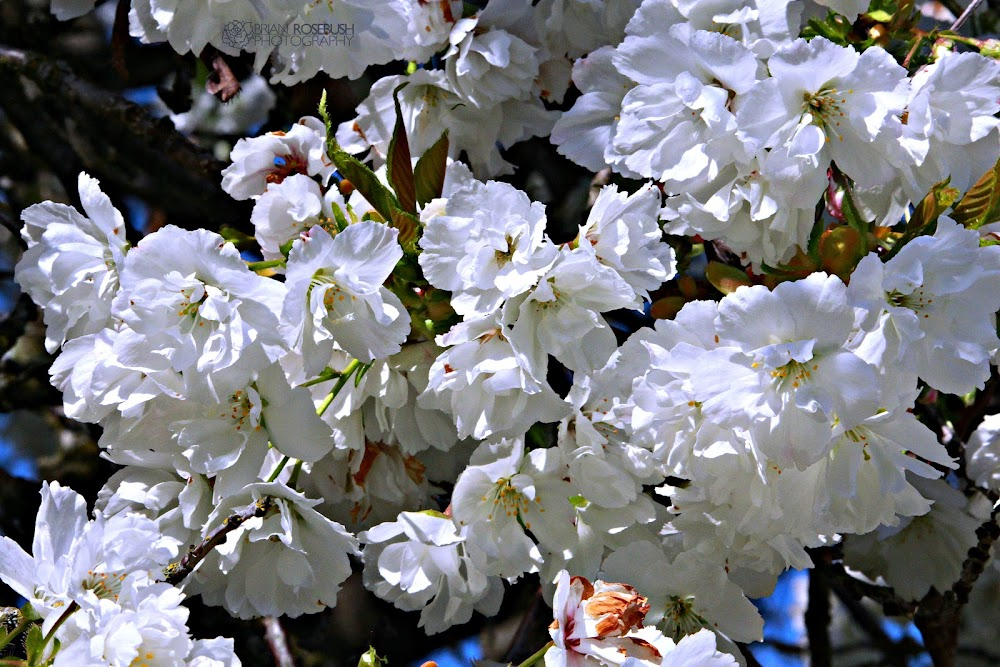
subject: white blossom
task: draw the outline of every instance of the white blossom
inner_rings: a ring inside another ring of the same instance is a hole
[[[452,194],[445,206],[445,212],[427,219],[420,244],[423,250],[418,259],[429,282],[436,287],[453,292],[452,304],[458,313],[467,316],[485,316],[496,310],[503,300],[527,292],[556,259],[557,249],[544,235],[545,221],[544,207],[539,203],[530,201],[524,193],[505,183],[491,181],[484,184],[476,182]]]
[[[332,237],[323,227],[313,227],[307,236],[295,242],[288,259],[286,284],[288,289],[281,312],[282,331],[289,344],[301,350],[307,374],[314,377],[325,367],[334,345],[363,362],[386,357],[399,351],[410,330],[409,317],[399,298],[382,286],[404,253],[397,240],[398,231],[380,223],[365,220],[349,226]]]
[[[619,191],[614,184],[601,189],[584,225],[580,227],[576,243],[584,252],[593,253],[600,263],[611,268],[635,290],[637,298],[648,300],[650,292],[676,275],[676,261],[673,249],[663,241],[658,219],[660,198],[658,189],[652,184],[648,184],[630,195]]]
[[[486,576],[481,570],[483,558],[475,544],[466,539],[466,531],[459,528],[450,518],[431,511],[400,513],[396,521],[383,523],[359,535],[364,544],[365,585],[380,597],[407,611],[421,610],[419,625],[429,634],[436,634],[453,625],[468,622],[474,609],[489,616],[498,612],[503,593],[499,578]]]
[[[147,369],[151,375],[181,374],[186,392],[220,399],[245,385],[256,369],[278,358],[284,352],[284,343],[278,334],[276,313],[285,291],[284,286],[250,271],[234,246],[217,234],[204,230],[187,231],[173,226],[167,226],[142,239],[129,253],[120,277],[122,288],[113,303],[112,313],[138,335],[115,339],[115,351],[122,365]]]
[[[207,604],[223,606],[237,618],[286,615],[293,618],[305,613],[315,613],[335,604],[340,586],[350,573],[349,555],[359,555],[357,539],[340,525],[325,518],[314,509],[321,501],[312,500],[280,483],[250,484],[239,494],[229,497],[214,510],[206,525],[206,531],[218,527],[231,512],[241,510],[265,496],[273,498],[273,510],[263,517],[252,518],[227,535],[224,543],[217,547],[195,572],[186,585],[190,593],[200,593]]]
[[[1000,345],[996,330],[995,314],[1000,307],[1000,293],[994,288],[1000,273],[1000,248],[993,246],[979,248],[979,233],[963,228],[946,216],[938,218],[935,235],[918,237],[905,245],[893,258],[884,264],[875,253],[864,257],[853,273],[849,293],[853,303],[867,312],[861,324],[866,333],[858,350],[880,366],[897,366],[920,377],[935,389],[961,395],[983,385],[990,374],[990,358]]]
[[[325,127],[319,119],[312,117],[304,117],[287,131],[271,132],[258,137],[238,140],[230,156],[234,162],[223,170],[222,188],[236,200],[244,200],[262,195],[271,183],[277,184],[293,174],[319,176],[325,183],[334,170],[334,166],[327,156],[325,146],[326,136]]]
[[[427,387],[417,400],[425,407],[438,409],[453,415],[460,439],[471,436],[481,440],[492,435],[512,437],[522,435],[533,423],[557,421],[568,413],[569,408],[550,387],[544,377],[537,376],[525,356],[514,347],[504,320],[498,314],[456,324],[448,333],[438,337],[438,344],[448,348],[436,360],[430,369]]]
[[[898,138],[902,130],[898,118],[905,105],[908,82],[905,70],[882,48],[875,46],[860,54],[852,48],[839,46],[820,36],[809,41],[800,39],[781,49],[767,60],[771,77],[758,82],[740,102],[737,117],[741,137],[756,148],[772,148],[788,145],[794,154],[812,161],[811,169],[825,171],[831,160],[862,187],[874,186],[891,180],[894,168],[885,158],[885,151],[892,145],[875,141],[882,135]]]
[[[97,333],[111,324],[111,303],[119,287],[119,276],[129,244],[125,238],[125,225],[121,214],[101,190],[99,181],[82,172],[78,180],[80,197],[86,216],[63,204],[45,202],[28,207],[20,214],[24,224],[21,235],[29,247],[15,267],[15,280],[34,302],[43,308],[46,327],[45,346],[51,354],[67,341],[83,335]]]

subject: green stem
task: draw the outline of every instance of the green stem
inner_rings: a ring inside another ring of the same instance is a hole
[[[332,403],[336,397],[346,384],[350,378],[357,370],[361,365],[357,359],[353,359],[342,372],[335,385],[331,391],[317,410],[317,414],[322,416]]]
[[[295,488],[297,484],[298,478],[302,468],[303,462],[302,460],[297,460],[292,470],[289,481],[288,486],[291,488]]]
[[[80,608],[77,602],[73,601],[70,604],[46,635],[44,636],[42,644],[42,651],[65,621]]]
[[[361,366],[359,360],[353,359],[339,375],[337,382],[331,391],[326,397],[317,410],[317,415],[322,416],[351,377]],[[291,458],[286,455],[280,461],[267,480],[268,483],[275,481],[279,475]],[[297,461],[294,466],[290,480],[289,485],[294,487],[302,466],[302,461]],[[308,386],[308,384],[299,386]]]
[[[516,667],[529,667],[542,659],[542,658],[547,651],[554,646],[554,642],[550,641],[535,653],[530,656]]]
[[[253,262],[248,262],[247,267],[252,271],[258,271],[271,268],[281,267],[285,266],[285,259],[276,259],[274,260],[269,260]]]
[[[298,387],[309,387],[331,380],[338,378],[343,374],[335,371],[328,371],[330,372],[325,372],[313,379],[298,385]]]
[[[290,459],[290,457],[285,454],[271,474],[266,481],[269,483],[274,482],[277,478]]]

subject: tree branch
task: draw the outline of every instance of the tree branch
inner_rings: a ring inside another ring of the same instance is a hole
[[[71,196],[75,196],[77,174],[82,170],[89,171],[108,184],[135,195],[170,214],[174,223],[186,228],[203,227],[217,230],[224,223],[248,230],[250,203],[234,201],[220,189],[220,172],[226,165],[176,131],[168,118],[154,119],[144,108],[78,77],[66,64],[51,61],[38,53],[0,46],[0,86],[5,92],[0,104],[34,150],[38,158],[59,175]]]
[[[952,25],[950,29],[951,31],[958,32],[967,20],[969,20],[976,9],[984,0],[972,0],[966,8],[961,13]]]
[[[187,577],[214,548],[226,540],[227,535],[252,518],[261,518],[267,516],[274,508],[274,499],[269,496],[264,496],[242,510],[227,517],[220,526],[209,533],[198,545],[192,546],[180,560],[165,567],[163,571],[164,577],[163,581],[175,585]]]
[[[280,622],[280,618],[269,616],[262,619],[265,630],[265,639],[273,656],[276,667],[295,667],[295,663],[289,647],[286,634]]]
[[[826,568],[816,562],[816,566],[809,573],[808,605],[804,617],[809,644],[810,656],[810,664],[814,667],[830,667],[832,663],[832,655],[829,631],[830,617],[830,584],[826,575]],[[829,560],[829,553],[820,554],[814,551],[812,560]]]

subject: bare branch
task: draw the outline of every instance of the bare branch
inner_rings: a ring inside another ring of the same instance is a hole
[[[183,227],[218,229],[223,223],[249,230],[249,203],[235,201],[222,191],[220,172],[226,165],[179,133],[167,118],[154,119],[144,108],[78,77],[64,63],[54,62],[37,53],[0,46],[0,89],[5,90],[0,102],[8,116],[32,147],[37,158],[59,175],[68,193],[75,197],[77,173],[82,170],[89,171],[107,184],[133,194],[171,214],[171,222]]]
[[[810,658],[810,664],[816,667],[831,667],[833,659],[829,629],[831,619],[830,612],[830,584],[826,575],[826,568],[818,564],[809,573],[809,582],[808,605],[804,617],[809,644]],[[813,551],[813,560],[822,559],[829,560],[829,552],[819,553]]]
[[[265,639],[272,653],[276,667],[294,667],[295,663],[289,647],[286,634],[280,622],[280,618],[269,616],[262,619],[263,624],[265,628]]]
[[[952,25],[950,29],[951,31],[958,32],[967,20],[971,17],[973,13],[984,0],[972,0],[968,6],[961,13]]]
[[[215,547],[224,542],[228,534],[235,530],[248,520],[267,516],[274,508],[274,499],[269,496],[264,496],[242,510],[227,517],[220,526],[212,531],[198,544],[191,547],[180,561],[171,564],[164,568],[164,581],[175,585],[180,582],[192,572],[197,566]]]

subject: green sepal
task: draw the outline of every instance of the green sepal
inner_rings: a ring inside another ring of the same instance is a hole
[[[350,224],[347,219],[343,211],[339,205],[334,202],[331,207],[333,214],[335,223],[339,231],[343,231]]]
[[[42,618],[34,608],[30,602],[26,602],[20,609],[21,613],[23,617],[26,621],[36,621],[43,620]]]
[[[853,26],[846,18],[830,10],[823,20],[815,18],[809,20],[801,35],[807,39],[811,39],[818,36],[823,37],[841,46],[847,46],[850,33]]]
[[[745,271],[727,265],[717,261],[710,261],[706,267],[705,271],[705,275],[710,284],[723,294],[727,295],[735,291],[742,286],[750,286],[754,284],[752,280],[748,277]]]

